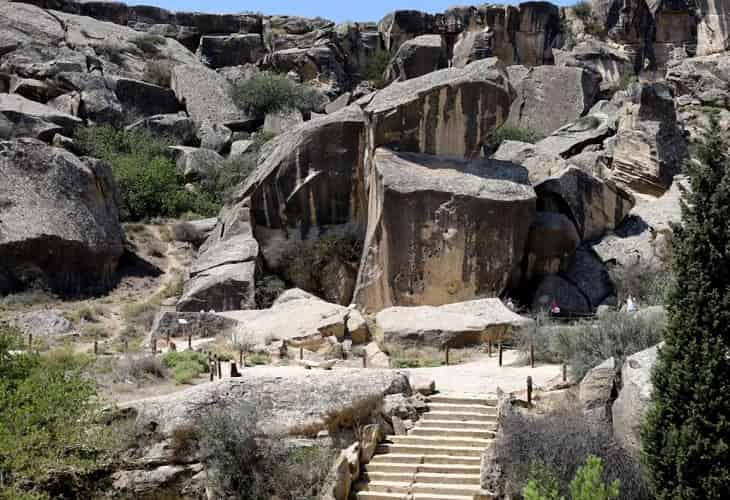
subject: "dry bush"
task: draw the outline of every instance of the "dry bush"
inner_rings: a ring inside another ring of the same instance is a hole
[[[197,246],[203,243],[207,237],[207,233],[196,228],[196,226],[188,222],[181,222],[173,226],[172,232],[172,236],[176,241],[187,242]]]
[[[124,355],[112,368],[114,375],[115,382],[130,383],[141,385],[145,382],[160,379],[165,379],[168,375],[168,371],[160,359],[152,355],[138,356]]]
[[[191,425],[184,425],[174,429],[171,436],[171,441],[170,445],[171,449],[172,461],[177,464],[186,463],[190,462],[197,449],[198,435],[197,429]]]
[[[527,482],[531,466],[544,466],[556,477],[564,495],[568,494],[567,488],[579,467],[583,465],[590,454],[603,459],[603,482],[610,482],[616,479],[620,480],[621,498],[625,500],[643,500],[649,498],[646,481],[640,463],[615,441],[608,426],[591,425],[577,410],[564,410],[553,414],[529,416],[516,411],[506,413],[496,443],[497,460],[502,466],[507,494],[518,495]]]
[[[381,409],[383,401],[381,396],[372,396],[355,401],[353,404],[343,408],[339,408],[328,411],[323,420],[323,424],[330,434],[334,435],[341,430],[353,430],[358,437],[360,432],[361,427],[369,422],[372,415],[377,413]]]
[[[161,87],[170,88],[172,69],[170,63],[165,61],[148,61],[145,66],[145,67],[142,79],[147,82]]]

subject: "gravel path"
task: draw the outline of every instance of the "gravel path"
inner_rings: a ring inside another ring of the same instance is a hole
[[[528,366],[511,366],[518,361],[518,353],[514,351],[503,351],[503,367],[498,367],[498,359],[496,353],[491,359],[486,355],[481,359],[458,365],[403,370],[416,375],[434,378],[436,385],[436,389],[441,392],[454,393],[496,393],[498,388],[508,392],[525,389],[527,376],[532,376],[534,386],[539,387],[562,373],[560,364],[536,364],[535,369]]]

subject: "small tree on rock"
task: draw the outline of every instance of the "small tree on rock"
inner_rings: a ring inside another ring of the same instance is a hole
[[[655,497],[659,500],[726,499],[730,488],[730,157],[730,142],[722,136],[717,121],[713,120],[703,144],[697,147],[697,160],[687,164],[690,187],[683,195],[682,217],[683,225],[674,227],[672,266],[676,279],[670,291],[668,303],[668,324],[664,336],[666,344],[661,350],[653,373],[654,395],[642,437],[645,459]]]

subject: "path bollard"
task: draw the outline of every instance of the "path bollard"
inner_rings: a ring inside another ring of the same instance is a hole
[[[499,365],[499,367],[502,367],[503,363],[503,346],[501,340],[502,339],[500,339],[498,347]]]
[[[450,361],[450,348],[447,344],[445,354],[445,360],[446,366],[448,366]]]
[[[33,336],[31,332],[29,335],[28,333],[28,350],[29,352],[32,351]]]
[[[214,379],[215,371],[215,368],[212,361],[212,357],[210,353],[208,353],[208,360],[209,372],[210,376],[209,376],[211,383]]]
[[[302,360],[304,359],[303,347],[300,347],[299,354],[299,359]]]
[[[192,336],[190,333],[188,336],[188,350],[191,350],[192,352]]]
[[[98,341],[94,339],[93,350],[94,355],[98,355]]]
[[[128,340],[126,339],[124,339],[123,344],[123,351],[124,353],[128,353],[129,347]]]
[[[363,368],[367,368],[367,355],[365,352],[363,355]]]
[[[488,341],[488,357],[491,358],[492,356],[492,342],[491,337]]]
[[[157,351],[157,340],[158,339],[154,338],[152,340],[152,354],[155,355],[156,355]]]
[[[567,365],[568,364],[564,363],[562,365],[562,378],[563,382],[566,382],[567,380]]]
[[[532,398],[533,384],[532,377],[528,375],[527,380],[527,400],[528,406],[532,407]]]
[[[534,368],[535,366],[535,360],[534,347],[534,343],[535,342],[531,341],[530,346],[530,364],[531,368]]]
[[[222,377],[222,361],[216,354],[216,361],[218,377],[220,380]]]

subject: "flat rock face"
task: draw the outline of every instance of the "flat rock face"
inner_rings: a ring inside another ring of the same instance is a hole
[[[171,87],[181,102],[183,102],[190,116],[197,124],[201,124],[206,120],[216,124],[236,123],[246,118],[245,114],[237,108],[231,96],[229,83],[223,76],[210,69],[198,64],[187,64],[176,66],[172,71],[172,78]]]
[[[82,124],[82,120],[74,116],[59,111],[52,107],[25,98],[17,94],[0,94],[0,113],[9,121],[15,124],[19,129],[9,131],[13,137],[22,136],[22,131],[37,130],[40,123],[45,125],[40,128],[44,130],[53,129],[66,135],[73,135],[75,129]],[[48,141],[47,134],[40,132],[33,133],[29,131],[28,135]],[[28,128],[31,123],[35,124],[32,129]]]
[[[651,401],[653,386],[651,379],[651,372],[657,360],[659,346],[655,346],[628,357],[622,366],[621,375],[621,389],[612,407],[612,414],[614,434],[621,443],[630,450],[638,455],[641,449],[641,429]]]
[[[222,35],[220,36],[208,35],[201,37],[198,49],[198,54],[205,63],[212,68],[216,68],[228,66],[235,66],[250,63],[254,63],[264,56],[265,52],[262,36],[256,33],[248,34]]]
[[[218,170],[222,167],[224,160],[218,153],[210,149],[181,146],[176,146],[171,148],[175,157],[177,170],[187,181],[191,182],[203,179],[211,179]]]
[[[528,182],[525,169],[511,163],[494,161],[471,161],[409,153],[397,153],[380,147],[375,153],[375,172],[370,194],[370,209],[364,255],[354,301],[371,312],[393,305],[439,305],[471,299],[481,294],[498,295],[504,290],[522,259],[528,232],[535,211],[535,194]]]
[[[588,314],[592,312],[591,306],[589,301],[583,292],[575,285],[560,275],[547,275],[537,286],[534,293],[533,304],[533,309],[543,311],[548,311],[554,301],[564,313],[581,314]]]
[[[517,92],[517,97],[512,104],[507,125],[527,129],[544,136],[548,135],[565,124],[575,121],[588,111],[594,103],[599,89],[599,78],[594,74],[583,69],[575,67],[539,66],[531,69],[521,80],[511,81]]]
[[[178,113],[174,114],[168,114],[154,115],[140,120],[126,127],[131,130],[140,129],[145,129],[151,132],[154,136],[165,138],[172,138],[176,144],[189,145],[194,142],[196,137],[195,133],[196,131],[194,122],[185,113]]]
[[[106,290],[113,282],[116,267],[123,250],[123,234],[118,215],[116,187],[109,168],[100,161],[77,157],[65,150],[50,147],[36,140],[20,139],[0,142],[0,201],[0,275],[9,276],[10,288],[21,288],[37,281],[64,295],[71,295],[86,291]],[[0,290],[5,293],[12,290]]]
[[[635,202],[633,196],[610,181],[600,179],[575,167],[570,167],[558,175],[547,179],[535,187],[538,197],[538,208],[543,211],[563,213],[569,217],[574,223],[582,240],[587,241],[599,238],[608,231],[617,227],[629,213]]]
[[[612,177],[618,182],[626,185],[637,192],[659,196],[671,185],[673,177],[681,171],[681,165],[686,155],[686,143],[679,125],[677,123],[674,99],[670,88],[664,84],[654,83],[634,87],[632,99],[623,107],[614,146],[613,171]]]
[[[393,58],[386,73],[388,81],[402,81],[429,73],[447,67],[448,63],[446,45],[441,35],[421,35],[402,44]]]
[[[170,395],[123,404],[123,409],[132,409],[136,414],[137,421],[146,424],[154,422],[162,434],[169,435],[178,427],[189,425],[202,415],[206,408],[246,404],[254,406],[257,411],[258,421],[264,432],[284,432],[296,426],[320,422],[329,411],[343,410],[357,402],[370,398],[394,394],[411,395],[411,389],[406,375],[396,370],[360,369],[337,369],[330,371],[308,370],[298,367],[243,369],[241,378],[223,380],[201,385]]]
[[[440,306],[392,307],[383,310],[378,313],[375,320],[376,338],[380,338],[387,345],[395,345],[403,347],[429,346],[438,348],[480,344],[488,338],[498,338],[510,327],[523,326],[530,323],[529,319],[519,316],[506,307],[500,299],[482,299]]]
[[[699,0],[697,3],[702,13],[702,18],[697,27],[697,55],[703,55],[730,50],[730,6],[721,0]]]
[[[249,210],[245,202],[237,204],[223,209],[219,215],[217,224],[199,250],[197,256],[190,269],[190,279],[185,283],[183,295],[176,306],[178,311],[196,312],[202,310],[228,311],[255,307],[255,282],[256,260],[259,254],[259,247],[252,233]]]
[[[350,311],[346,307],[326,302],[301,290],[293,289],[284,293],[270,309],[260,310],[232,311],[221,314],[228,318],[236,320],[240,323],[234,334],[238,340],[259,345],[277,341],[286,340],[295,347],[319,348],[326,342],[328,337],[343,339],[347,329],[347,323]]]
[[[580,238],[573,222],[565,215],[553,212],[543,212],[537,211],[533,224],[530,230],[527,247],[527,268],[525,277],[529,280],[541,275],[554,274],[566,269],[580,243]]]
[[[508,140],[503,142],[491,157],[496,160],[509,161],[520,165],[526,168],[529,173],[529,180],[531,184],[535,185],[549,177],[559,174],[563,170],[569,165],[562,157],[545,149],[543,149],[534,144],[518,141],[514,141]]]
[[[579,385],[579,400],[583,406],[585,416],[596,422],[610,422],[611,416],[611,407],[612,397],[615,390],[616,368],[616,364],[614,358],[609,358],[599,365],[589,371]]]
[[[462,69],[453,68],[445,69],[405,81],[392,84],[374,94],[366,105],[365,110],[371,120],[374,146],[398,143],[401,150],[440,155],[474,156],[488,139],[489,135],[506,120],[513,95],[506,73],[495,57],[472,63]]]
[[[601,76],[600,91],[614,91],[620,89],[623,83],[634,74],[634,61],[629,58],[626,51],[610,43],[594,39],[588,39],[582,41],[570,50],[553,50],[556,66],[572,66],[585,68]]]

